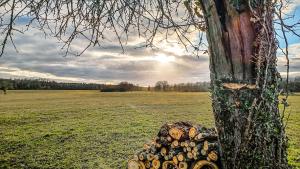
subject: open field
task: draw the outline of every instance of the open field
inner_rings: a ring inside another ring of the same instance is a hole
[[[161,125],[168,121],[175,121],[184,120],[203,124],[207,126],[213,126],[213,117],[211,111],[209,93],[165,93],[161,92],[105,93],[101,93],[97,91],[9,91],[7,95],[0,94],[0,168],[89,168],[112,169],[126,168],[126,160],[138,149],[142,147],[143,143],[153,137]],[[290,106],[288,112],[291,112],[290,118],[287,129],[288,135],[290,139],[289,154],[289,160],[291,164],[300,168],[300,95],[290,97]]]

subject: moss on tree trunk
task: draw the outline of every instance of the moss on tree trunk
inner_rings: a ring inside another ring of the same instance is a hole
[[[207,27],[207,37],[209,45],[210,63],[213,109],[221,147],[223,167],[227,169],[254,168],[287,168],[286,149],[286,138],[284,129],[278,107],[278,83],[279,75],[276,68],[276,41],[274,36],[273,19],[273,8],[270,2],[257,2],[253,1],[250,8],[248,2],[239,1],[215,0],[201,0],[200,2],[206,19]],[[258,16],[265,16],[261,21]]]

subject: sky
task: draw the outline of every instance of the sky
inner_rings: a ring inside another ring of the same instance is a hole
[[[0,78],[39,78],[58,81],[71,82],[98,83],[111,83],[115,84],[123,81],[127,81],[144,86],[149,85],[154,85],[156,81],[166,80],[170,83],[209,81],[209,66],[207,54],[201,54],[198,58],[192,55],[184,49],[182,45],[175,43],[160,42],[155,49],[147,48],[137,48],[137,44],[141,44],[143,40],[136,37],[125,46],[125,52],[123,54],[118,42],[112,42],[105,44],[101,47],[94,47],[89,49],[79,56],[69,55],[64,58],[64,51],[60,48],[64,45],[56,39],[51,37],[45,37],[43,33],[36,29],[31,29],[23,34],[14,34],[15,41],[18,51],[15,50],[11,44],[8,45],[4,54],[0,59]],[[289,49],[291,62],[290,67],[290,75],[293,77],[300,76],[300,40],[298,36],[288,35],[290,45]],[[294,0],[287,10],[285,11],[290,14],[295,14],[295,17],[287,22],[292,23],[300,20],[300,0]],[[282,75],[285,76],[285,60],[281,53],[282,52],[278,52],[278,68]],[[79,40],[74,42],[71,48],[79,50],[83,48],[83,41]],[[284,48],[283,41],[279,39],[280,43]],[[18,22],[22,25],[22,19]]]

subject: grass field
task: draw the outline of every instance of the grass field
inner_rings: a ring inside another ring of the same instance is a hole
[[[213,126],[213,117],[211,111],[210,101],[208,93],[158,93],[144,92],[122,93],[101,93],[97,91],[9,91],[7,95],[0,94],[0,168],[89,168],[112,169],[125,169],[127,159],[138,149],[142,147],[143,143],[154,136],[162,124],[168,121],[175,121],[184,120],[203,124],[207,126]],[[289,154],[289,163],[300,168],[300,95],[290,97],[290,106],[288,112],[291,113],[287,129],[287,132],[290,139]]]

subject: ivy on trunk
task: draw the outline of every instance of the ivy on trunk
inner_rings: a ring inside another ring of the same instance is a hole
[[[219,136],[219,140],[221,147],[223,167],[227,169],[254,168],[287,168],[286,147],[286,138],[284,129],[278,106],[279,102],[278,80],[280,78],[276,68],[276,52],[277,48],[274,28],[272,23],[274,10],[270,1],[266,2],[256,2],[217,0],[201,0],[200,3],[205,15],[207,30],[207,37],[209,45],[212,98],[216,126]]]

